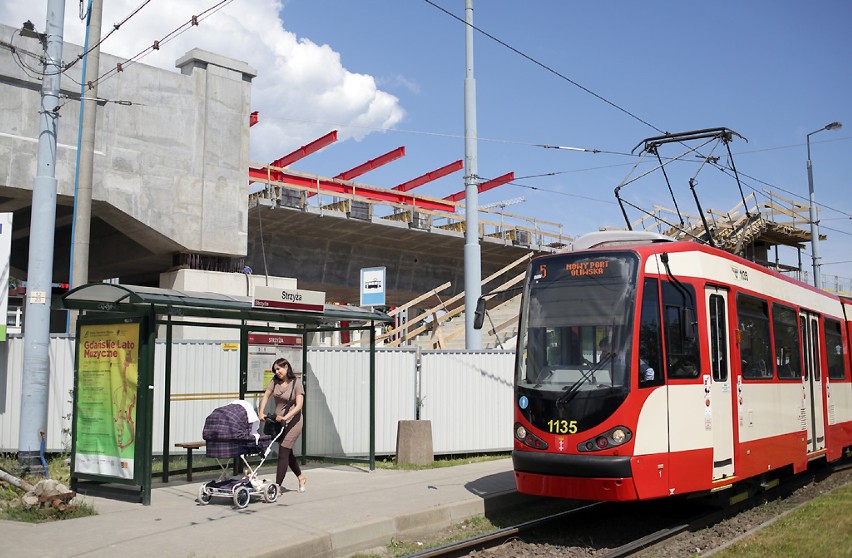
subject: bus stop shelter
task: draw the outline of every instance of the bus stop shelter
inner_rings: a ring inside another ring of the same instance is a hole
[[[165,329],[165,353],[163,469],[163,481],[169,481],[169,438],[173,329],[176,325],[239,330],[240,400],[244,397],[251,380],[248,359],[249,333],[265,332],[301,336],[303,348],[308,346],[308,335],[321,332],[348,331],[369,333],[370,399],[370,439],[369,462],[371,470],[375,468],[375,327],[393,320],[387,314],[372,309],[323,303],[299,308],[280,308],[250,297],[106,283],[90,283],[71,290],[54,300],[53,308],[80,311],[76,324],[76,343],[73,398],[71,479],[72,489],[136,499],[144,504],[150,504],[152,477],[152,440],[154,389],[154,352],[158,328]],[[282,288],[281,299],[292,300],[294,296],[323,294]],[[302,351],[302,370],[307,370],[307,351]]]

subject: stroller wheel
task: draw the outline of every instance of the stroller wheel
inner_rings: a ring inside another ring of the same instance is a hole
[[[246,508],[248,506],[250,499],[250,492],[246,486],[242,485],[235,488],[233,498],[235,506],[240,509]]]
[[[202,505],[208,505],[211,499],[211,495],[207,487],[206,482],[199,487],[197,501]]]
[[[263,500],[268,503],[274,503],[277,499],[279,495],[279,488],[277,484],[273,483],[268,483],[265,487],[262,494]]]

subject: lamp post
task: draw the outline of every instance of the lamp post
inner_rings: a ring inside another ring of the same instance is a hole
[[[835,130],[841,128],[842,123],[835,121],[813,132],[807,134],[806,140],[807,146],[807,168],[809,192],[810,216],[810,220],[812,243],[813,283],[816,288],[821,288],[820,271],[819,240],[819,235],[817,213],[814,196],[812,165],[810,153],[810,136],[825,130]]]

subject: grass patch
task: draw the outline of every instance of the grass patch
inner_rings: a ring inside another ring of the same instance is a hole
[[[26,509],[20,504],[20,498],[25,494],[24,490],[4,481],[0,481],[0,519],[23,522],[34,523],[63,520],[95,515],[94,508],[88,504],[82,503],[69,507],[63,511],[51,506]],[[50,478],[58,481],[67,487],[70,483],[70,465],[67,454],[51,455],[48,460],[48,471]],[[33,485],[43,479],[43,475],[20,475],[16,472],[18,461],[14,454],[0,454],[0,469]]]
[[[852,516],[847,511],[852,508],[852,485],[846,485],[816,499],[802,507],[790,513],[775,523],[751,536],[718,552],[715,556],[719,558],[773,558],[779,556],[796,556],[800,558],[817,557],[824,558],[845,557],[852,556]]]

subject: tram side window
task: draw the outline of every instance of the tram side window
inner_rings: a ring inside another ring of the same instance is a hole
[[[802,376],[801,367],[801,352],[798,327],[797,313],[793,308],[773,303],[772,310],[774,337],[775,363],[777,367],[777,374],[779,379],[793,379],[800,380]]]
[[[748,295],[738,294],[737,299],[737,311],[742,339],[740,345],[740,353],[742,374],[745,379],[772,379],[773,374],[769,327],[768,305],[765,300]]]
[[[825,319],[825,332],[828,372],[829,378],[833,380],[843,380],[846,376],[846,358],[842,341],[841,326],[840,322],[830,319]]]
[[[698,377],[700,370],[700,356],[697,332],[695,293],[692,285],[678,284],[668,281],[662,281],[663,309],[667,371],[668,377],[680,379]]]
[[[662,347],[660,334],[661,326],[658,285],[657,279],[646,278],[644,282],[639,337],[639,387],[646,387],[663,384],[663,376],[661,364]]]

